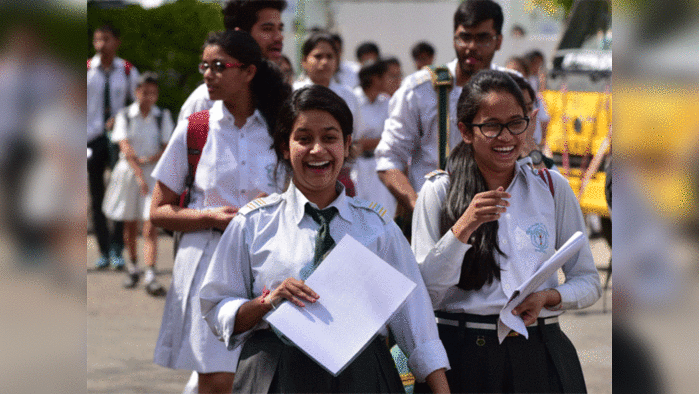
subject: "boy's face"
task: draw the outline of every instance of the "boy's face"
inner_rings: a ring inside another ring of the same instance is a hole
[[[118,48],[120,44],[120,40],[115,37],[111,32],[99,30],[94,32],[93,39],[93,45],[96,52],[102,55],[115,56]]]
[[[158,98],[159,90],[157,85],[152,83],[144,83],[136,89],[136,98],[142,108],[149,108],[153,106],[156,102]]]

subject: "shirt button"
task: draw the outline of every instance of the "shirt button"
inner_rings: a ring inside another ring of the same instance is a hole
[[[241,161],[241,165],[245,165],[247,163],[245,161]]]
[[[504,286],[505,290],[509,290],[508,291],[510,290],[510,286],[509,284],[505,284]]]
[[[243,189],[242,188],[241,193],[245,194],[243,193],[246,193],[246,191],[247,190]]]
[[[244,134],[242,132],[240,135],[240,138],[244,138]]]

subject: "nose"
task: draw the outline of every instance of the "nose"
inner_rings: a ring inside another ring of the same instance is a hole
[[[323,152],[324,148],[320,141],[315,141],[313,144],[313,145],[310,152],[312,154],[318,154]]]

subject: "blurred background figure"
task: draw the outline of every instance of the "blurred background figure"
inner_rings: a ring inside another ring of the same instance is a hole
[[[380,57],[380,52],[379,48],[376,43],[370,42],[363,42],[357,46],[356,51],[356,58],[360,65],[362,65],[369,61],[377,61]]]
[[[399,60],[395,57],[390,57],[383,60],[386,62],[388,68],[387,73],[387,80],[384,92],[388,95],[391,96],[397,91],[401,84],[403,79],[403,74]]]
[[[342,37],[339,34],[335,33],[331,34],[339,55],[339,62],[337,70],[334,76],[337,82],[347,86],[353,88],[359,85],[359,80],[358,76],[359,66],[357,63],[343,60],[343,49],[344,49]]]
[[[529,82],[537,93],[539,91],[546,86],[546,74],[545,59],[543,53],[536,49],[526,53],[524,56],[529,66]]]
[[[513,25],[510,31],[510,37],[514,39],[522,39],[526,37],[526,32],[524,28],[520,25],[516,24],[517,25]]]
[[[516,56],[511,56],[507,61],[505,65],[506,68],[519,72],[525,79],[528,79],[530,73],[529,68],[528,62],[522,57]]]
[[[129,62],[116,56],[121,43],[119,30],[107,23],[94,31],[93,44],[96,54],[87,62],[87,145],[90,150],[90,154],[87,160],[93,229],[97,237],[101,255],[94,265],[98,269],[108,268],[110,264],[116,270],[124,269],[123,248],[123,221],[113,221],[111,229],[102,210],[105,188],[105,171],[114,167],[118,158],[118,146],[108,140],[114,124],[114,116],[125,106],[133,101],[139,76],[137,69]]]
[[[436,53],[434,47],[430,43],[423,41],[417,43],[412,47],[411,54],[414,61],[416,70],[420,70],[422,68],[433,64]]]
[[[42,159],[42,149],[46,146],[38,146],[32,128],[36,119],[57,96],[56,88],[61,85],[62,75],[51,64],[51,57],[41,35],[27,21],[10,22],[2,40],[2,53],[0,57],[0,133],[0,162],[3,203],[1,210],[3,222],[18,251],[17,260],[28,267],[43,263],[47,256],[46,244],[42,228],[25,221],[21,208],[21,190],[29,169],[38,160]],[[36,61],[39,54],[45,59],[41,61]]]
[[[367,62],[359,71],[360,86],[353,90],[359,101],[361,115],[358,127],[353,134],[355,148],[358,156],[351,172],[351,178],[356,187],[357,196],[363,199],[381,204],[387,211],[386,215],[390,218],[394,217],[397,204],[396,200],[379,178],[376,169],[376,160],[374,156],[374,150],[379,142],[385,121],[388,117],[388,104],[390,97],[384,93],[388,69],[386,62],[380,60],[375,62]]]
[[[295,75],[294,69],[292,64],[290,60],[286,55],[282,55],[279,64],[279,66],[282,72],[285,82],[290,85],[294,83],[293,82]]]

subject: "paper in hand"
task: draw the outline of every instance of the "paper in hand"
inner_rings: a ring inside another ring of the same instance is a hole
[[[306,307],[299,307],[290,302],[284,302],[275,310],[266,315],[264,319],[334,376],[338,375],[370,342],[395,312],[399,309],[416,286],[416,284],[347,234],[327,256],[305,283],[319,295],[319,299],[314,303],[305,302]]]
[[[526,297],[533,293],[582,247],[585,242],[582,232],[578,231],[571,236],[549,259],[544,262],[534,274],[514,291],[508,302],[499,314],[498,325],[498,336],[500,344],[512,329],[528,339],[528,331],[521,317],[512,314],[512,310],[522,303]]]

